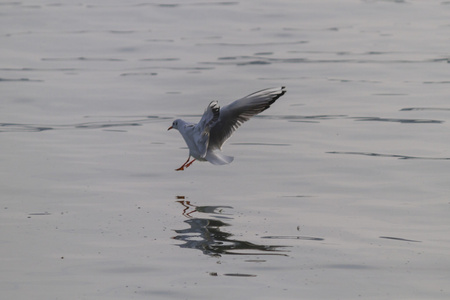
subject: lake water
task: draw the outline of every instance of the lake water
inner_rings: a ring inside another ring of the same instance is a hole
[[[0,196],[1,290],[3,299],[434,299],[450,298],[450,96],[450,1],[292,1],[198,1],[168,2],[122,1],[39,1],[5,1],[0,4]],[[188,151],[178,131],[166,131],[176,117],[196,122],[209,102],[216,99],[222,105],[263,88],[285,86],[288,92],[266,111],[242,126],[224,147],[224,154],[236,156],[232,164],[220,167],[197,161],[183,173],[173,171],[187,159]]]

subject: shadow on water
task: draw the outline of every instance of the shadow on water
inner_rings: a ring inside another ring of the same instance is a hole
[[[197,206],[186,200],[179,200],[177,201],[183,208],[182,215],[188,219],[184,221],[189,227],[185,229],[173,230],[178,234],[172,238],[184,242],[177,246],[184,248],[196,249],[201,251],[206,255],[219,257],[224,254],[231,255],[279,255],[286,256],[288,255],[280,252],[288,252],[281,249],[289,246],[275,245],[267,245],[257,244],[242,240],[232,239],[233,233],[223,231],[224,228],[232,225],[222,220],[232,221],[232,214],[226,212],[233,207],[227,206]],[[199,217],[194,217],[193,214],[203,214]]]

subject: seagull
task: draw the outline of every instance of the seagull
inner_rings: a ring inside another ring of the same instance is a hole
[[[209,104],[200,120],[197,124],[178,119],[174,120],[172,125],[168,129],[177,129],[184,139],[189,149],[189,156],[185,163],[175,171],[181,171],[190,166],[195,160],[202,161],[208,161],[215,165],[223,165],[231,163],[235,159],[231,156],[227,156],[219,152],[224,144],[238,127],[253,116],[258,114],[269,108],[276,100],[286,93],[285,87],[270,88],[259,91],[237,100],[221,108],[217,101],[213,101]],[[193,157],[192,161],[189,160]]]

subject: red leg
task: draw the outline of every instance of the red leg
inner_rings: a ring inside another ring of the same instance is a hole
[[[190,166],[196,159],[195,158],[185,166],[186,168]]]
[[[187,160],[180,168],[176,169],[176,171],[183,171],[185,166],[187,167],[189,167],[185,165],[189,162],[190,158],[190,155]]]

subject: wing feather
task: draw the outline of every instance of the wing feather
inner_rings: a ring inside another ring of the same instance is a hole
[[[230,104],[225,106],[220,109],[220,113],[217,121],[212,126],[210,130],[209,145],[210,149],[220,149],[224,143],[238,127],[255,115],[260,113],[267,109],[279,98],[286,93],[285,87],[280,87],[276,88],[271,88],[262,90],[251,94],[245,97],[235,101]]]
[[[207,152],[210,138],[210,131],[212,126],[218,121],[220,114],[220,108],[217,101],[212,101],[205,110],[203,115],[198,124],[195,125],[195,129],[196,135],[195,133],[196,138],[195,143],[197,145],[198,149],[197,149],[201,157],[205,157]]]

